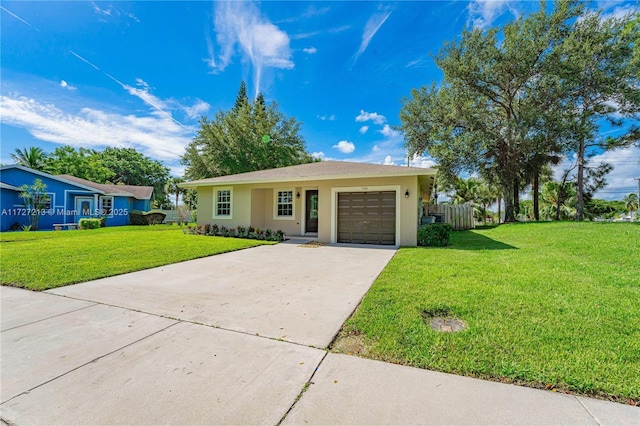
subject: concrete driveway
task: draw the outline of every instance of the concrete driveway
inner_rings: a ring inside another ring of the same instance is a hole
[[[325,355],[327,346],[395,252],[394,248],[326,246],[312,248],[293,243],[264,246],[37,293],[6,287],[0,288],[1,311],[1,414],[4,422],[23,424],[276,424],[287,413]]]
[[[395,253],[393,248],[357,246],[304,246],[295,242],[263,246],[185,262],[47,291],[48,293],[135,310],[160,316],[203,324],[320,348],[328,346],[344,321],[348,318],[373,282]]]

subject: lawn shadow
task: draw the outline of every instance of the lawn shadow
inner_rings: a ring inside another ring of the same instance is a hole
[[[473,231],[461,231],[450,234],[452,237],[448,248],[459,250],[506,250],[519,249],[516,247],[493,239]]]

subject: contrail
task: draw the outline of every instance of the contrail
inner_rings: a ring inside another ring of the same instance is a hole
[[[15,18],[27,25],[31,27],[37,31],[40,32],[40,30],[25,20],[8,10],[4,7],[0,5],[0,9],[4,10],[6,12]]]
[[[179,125],[184,128],[186,128],[181,122],[176,119],[170,114],[159,107],[152,102],[148,99],[143,99],[138,96],[133,94],[130,89],[134,89],[132,87],[123,83],[83,57],[72,50],[70,50],[70,53],[80,60],[102,73],[107,77],[118,84],[125,90],[131,94],[138,97],[146,103],[150,105],[159,112]]]

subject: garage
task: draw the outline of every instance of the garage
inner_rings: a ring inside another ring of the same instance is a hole
[[[342,243],[375,244],[382,245],[396,245],[396,191],[369,191],[367,192],[338,192],[338,211],[337,242]]]

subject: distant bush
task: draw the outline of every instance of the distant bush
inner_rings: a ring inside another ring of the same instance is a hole
[[[418,246],[435,246],[440,247],[448,245],[450,233],[452,229],[451,225],[447,223],[436,223],[425,225],[419,228],[418,233]]]
[[[164,212],[156,210],[152,210],[148,212],[144,212],[139,210],[132,210],[129,212],[130,224],[133,225],[140,225],[161,224],[164,220],[166,216]]]
[[[101,219],[95,218],[84,218],[79,220],[78,225],[79,229],[87,230],[88,229],[96,229],[100,228],[101,223]]]

